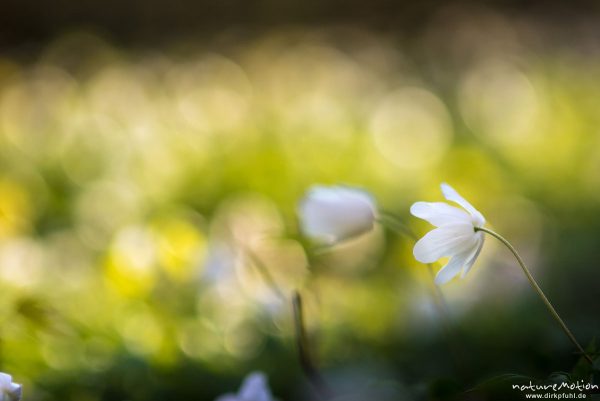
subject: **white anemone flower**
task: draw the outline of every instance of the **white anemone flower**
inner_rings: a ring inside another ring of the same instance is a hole
[[[467,274],[473,265],[481,250],[484,242],[484,233],[476,230],[484,226],[485,222],[484,216],[448,184],[443,183],[440,187],[445,198],[460,205],[462,209],[443,202],[417,202],[412,205],[410,211],[414,216],[425,220],[437,227],[428,233],[415,244],[413,251],[415,258],[422,263],[432,263],[443,257],[450,257],[449,261],[438,273],[435,279],[436,284],[440,285],[446,283],[461,272],[461,278]]]
[[[333,244],[365,233],[372,230],[376,221],[377,210],[375,201],[369,193],[359,189],[340,186],[312,186],[300,203],[299,210],[300,223],[302,232],[313,240],[327,244]]]
[[[251,372],[245,379],[238,393],[236,394],[226,394],[216,399],[215,401],[277,401],[273,397],[268,387],[266,375],[260,372]]]
[[[12,376],[8,374],[2,373],[0,371],[0,401],[17,401],[21,400],[22,394],[22,385],[12,382]]]

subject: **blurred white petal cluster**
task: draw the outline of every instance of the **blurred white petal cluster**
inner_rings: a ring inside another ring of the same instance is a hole
[[[226,394],[216,399],[215,401],[277,401],[273,397],[268,387],[267,378],[262,372],[253,372],[246,377],[238,393],[236,394]]]
[[[301,228],[304,234],[315,241],[327,244],[332,244],[358,236],[371,230],[374,226],[377,214],[375,200],[367,192],[353,188],[338,186],[327,187],[323,186],[313,186],[300,203],[299,210]]]
[[[22,385],[12,382],[12,376],[4,373],[0,373],[0,401],[17,401],[21,400],[22,394]]]

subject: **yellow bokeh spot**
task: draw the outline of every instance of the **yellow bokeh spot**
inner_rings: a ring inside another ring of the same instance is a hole
[[[25,230],[28,226],[32,210],[30,200],[26,190],[17,183],[7,178],[2,178],[0,181],[0,239],[8,237],[19,233]]]
[[[153,287],[156,280],[155,257],[154,245],[150,233],[142,228],[127,228],[118,234],[108,253],[104,263],[106,277],[109,283],[121,294],[128,297],[138,297],[146,295]]]
[[[157,244],[158,259],[160,264],[171,279],[179,282],[186,281],[195,275],[196,269],[203,264],[200,263],[204,257],[206,250],[206,240],[203,234],[191,223],[181,219],[169,218],[159,220],[153,224],[153,231]]]
[[[144,308],[128,318],[121,329],[127,348],[132,352],[139,355],[147,355],[149,356],[158,354],[164,340],[164,331],[160,321],[157,318],[150,310]]]

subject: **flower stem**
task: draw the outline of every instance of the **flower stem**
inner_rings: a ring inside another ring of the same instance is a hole
[[[317,369],[311,357],[309,349],[308,340],[305,328],[304,320],[302,299],[300,294],[298,291],[294,291],[292,299],[292,304],[293,308],[296,339],[300,364],[306,376],[314,387],[324,399],[329,399],[332,395],[331,391]]]
[[[593,365],[593,360],[586,353],[567,326],[558,314],[555,309],[533,277],[520,256],[512,245],[503,237],[499,234],[489,229],[481,227],[475,227],[475,231],[482,231],[494,237],[504,244],[512,253],[515,257],[530,283],[542,300],[551,314],[559,324],[567,336],[570,340],[589,363]]]
[[[309,380],[325,401],[330,398],[332,393],[315,366],[310,354],[304,322],[302,299],[298,290],[295,290],[292,295],[292,301],[295,331],[295,334],[301,367]],[[277,284],[266,265],[262,261],[251,249],[245,247],[245,252],[253,262],[262,278],[280,300],[287,302],[287,298]]]

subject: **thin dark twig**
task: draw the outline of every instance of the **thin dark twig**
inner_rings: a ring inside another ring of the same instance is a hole
[[[330,399],[332,396],[332,392],[317,369],[311,357],[308,345],[308,340],[305,328],[304,321],[303,308],[301,295],[298,291],[294,291],[292,301],[294,317],[295,333],[300,364],[305,374],[315,389],[324,400]]]

